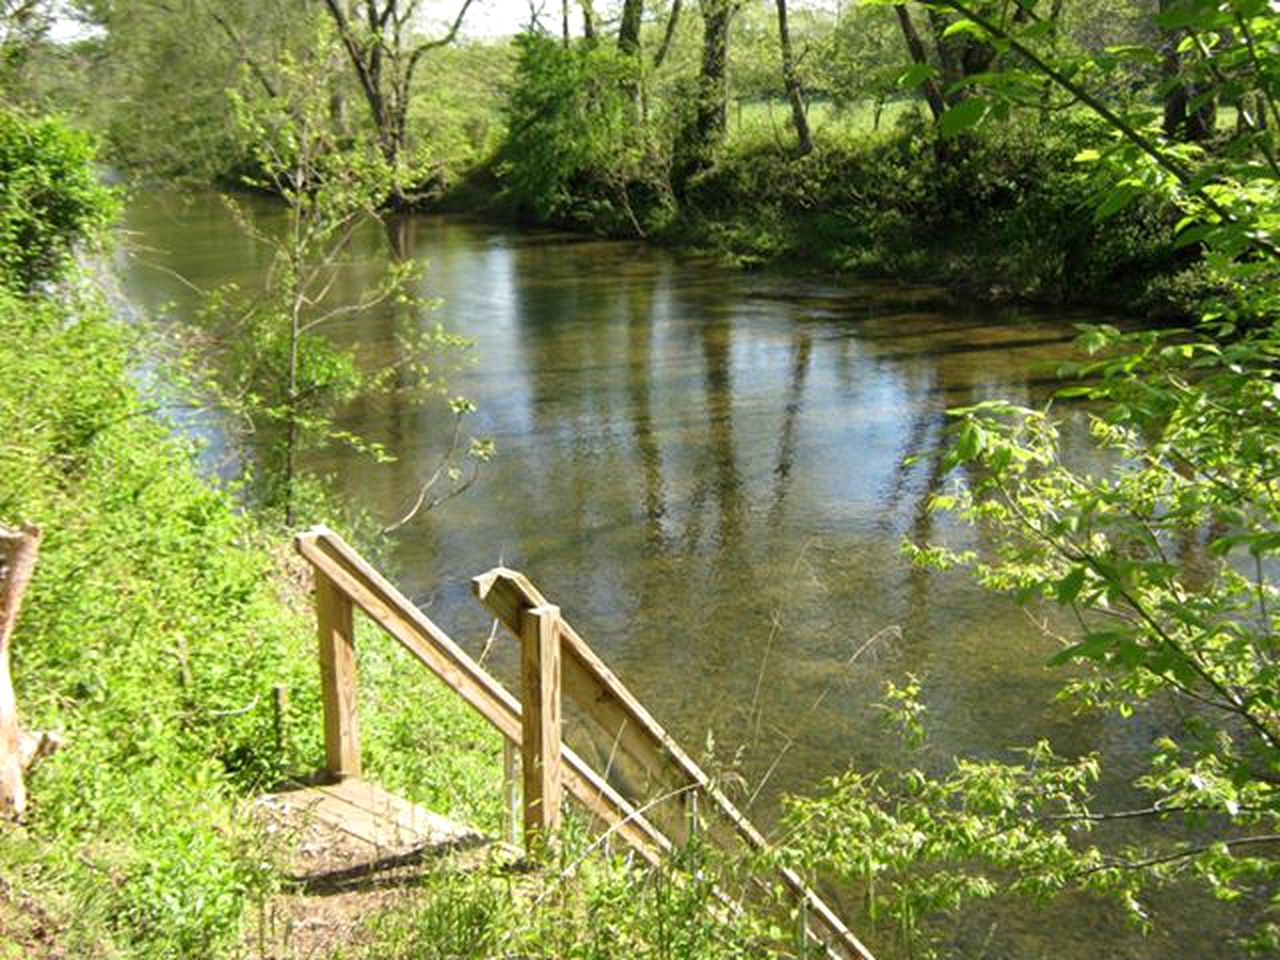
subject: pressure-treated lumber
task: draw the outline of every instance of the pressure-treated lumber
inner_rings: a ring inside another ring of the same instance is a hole
[[[521,743],[522,716],[519,702],[499,683],[462,650],[451,638],[352,550],[338,535],[321,526],[297,536],[296,548],[318,573],[323,573],[349,599],[446,684],[512,743]],[[648,860],[655,863],[670,849],[670,841],[572,750],[562,746],[562,782],[565,789],[595,817]]]
[[[600,728],[606,741],[639,766],[657,792],[679,791],[679,787],[698,782],[696,767],[690,760],[688,770],[682,769],[683,751],[568,623],[561,619],[562,691],[578,704]],[[548,601],[523,574],[504,568],[497,568],[472,579],[473,590],[483,606],[519,638],[522,611],[545,605]]]
[[[475,709],[511,743],[524,743],[524,719],[520,703],[416,607],[334,534],[321,526],[299,536],[295,544],[303,557],[355,606],[360,608]],[[642,764],[655,783],[676,784],[657,796],[676,794],[691,799],[698,794],[711,801],[701,807],[728,825],[734,835],[754,849],[765,850],[765,839],[676,744],[566,622],[557,615],[555,634],[560,644],[560,682],[590,716],[609,731],[620,748]],[[566,745],[561,744],[562,786],[598,820],[653,864],[672,849],[672,840],[649,821],[648,812],[654,801],[639,807],[617,791]],[[816,893],[794,871],[783,869],[777,874],[828,951],[847,957],[872,960],[872,956]],[[501,569],[475,579],[476,594],[517,636],[521,636],[525,612],[550,605],[522,575]]]
[[[356,778],[348,778],[337,784],[307,786],[261,797],[259,802],[268,808],[286,814],[296,812],[321,822],[359,840],[385,855],[405,855],[426,847],[483,841],[480,834],[458,823],[387,792],[376,784]]]
[[[524,824],[526,849],[532,856],[544,853],[559,827],[561,800],[561,707],[560,690],[561,662],[558,632],[559,609],[553,606],[541,606],[523,612],[521,625],[522,761],[524,800]]]
[[[321,672],[326,760],[326,772],[335,780],[361,776],[361,766],[357,702],[357,682],[352,601],[324,573],[317,571],[315,577],[315,599]]]
[[[26,809],[26,795],[24,775],[27,766],[34,761],[35,750],[24,750],[23,738],[19,726],[15,693],[10,666],[11,640],[26,589],[34,572],[42,534],[39,528],[28,526],[15,530],[0,525],[0,816],[20,816]],[[32,755],[24,758],[24,752]]]
[[[696,792],[707,799],[706,812],[724,821],[747,847],[760,852],[768,848],[767,840],[693,761],[584,641],[563,616],[559,622],[563,689],[627,755],[644,767],[660,785],[675,783],[690,797]],[[528,610],[546,607],[547,600],[525,575],[501,566],[473,579],[473,590],[482,604],[516,636],[520,636],[523,618]],[[792,870],[782,867],[777,875],[796,902],[821,931],[824,942],[850,957],[872,960],[872,954],[821,898]]]

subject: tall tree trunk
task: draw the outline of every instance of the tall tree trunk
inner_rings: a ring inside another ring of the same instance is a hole
[[[643,0],[624,0],[617,42],[619,52],[625,55],[632,56],[638,54],[640,46],[640,38],[643,8]]]
[[[1184,65],[1178,48],[1184,34],[1181,30],[1166,31],[1161,47],[1162,53],[1161,75],[1164,81],[1163,128],[1166,136],[1172,139],[1200,142],[1211,139],[1216,132],[1217,116],[1217,101],[1210,87],[1198,84],[1185,75]],[[1160,0],[1159,11],[1165,13],[1185,5],[1185,0]],[[1192,104],[1199,97],[1201,102]]]
[[[799,80],[796,70],[787,17],[786,0],[776,0],[783,77],[785,86],[791,107],[793,125],[797,135],[799,155],[804,156],[812,152],[813,146]]]
[[[727,122],[727,76],[729,35],[734,7],[733,0],[699,0],[704,23],[703,55],[695,117],[695,133],[698,145],[712,148],[724,138]]]
[[[565,49],[569,48],[571,41],[570,16],[570,0],[562,0],[562,42]]]
[[[592,0],[579,0],[583,15],[583,36],[588,45],[594,45],[597,39],[597,35],[594,10]]]
[[[730,27],[738,0],[698,0],[703,23],[703,57],[692,108],[681,127],[673,162],[673,184],[679,194],[692,176],[709,167],[716,147],[723,141],[727,127],[727,70]]]
[[[42,533],[38,528],[27,526],[15,531],[0,525],[0,816],[20,816],[26,808],[25,770],[31,759],[24,756],[23,739],[18,723],[16,697],[11,674],[11,639],[25,592],[33,574]]]
[[[895,10],[905,42],[913,62],[918,66],[929,66],[927,54],[923,43],[905,4],[895,4]],[[921,84],[921,89],[933,118],[936,123],[947,108],[936,78],[928,76]]]
[[[654,58],[653,65],[655,69],[661,67],[670,50],[682,8],[682,0],[673,0],[668,17],[662,42]]]

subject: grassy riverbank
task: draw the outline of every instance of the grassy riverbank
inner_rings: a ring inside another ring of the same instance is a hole
[[[47,532],[38,570],[17,634],[15,670],[23,721],[29,728],[62,730],[67,746],[36,768],[26,822],[6,829],[0,848],[0,957],[169,958],[260,956],[258,910],[289,884],[282,866],[285,847],[251,812],[255,795],[316,768],[322,755],[318,674],[305,577],[278,528],[237,508],[234,498],[198,476],[192,446],[174,436],[135,382],[139,334],[115,322],[91,290],[68,298],[0,296],[0,433],[0,516],[37,522]],[[721,875],[698,854],[655,873],[603,855],[571,826],[561,854],[543,873],[527,876],[496,866],[461,871],[445,858],[361,920],[334,956],[395,959],[477,956],[487,949],[532,957],[641,957],[719,960],[776,955],[768,943],[780,934],[745,917],[719,918],[712,879]],[[405,663],[372,628],[359,634],[362,735],[367,776],[438,811],[496,833],[502,796],[498,739],[451,691]],[[286,930],[264,942],[270,957],[294,957]],[[276,685],[289,689],[288,711],[279,730],[271,706]]]
[[[154,330],[125,324],[113,315],[98,279],[71,266],[70,250],[108,224],[116,203],[92,179],[90,144],[57,122],[1,116],[0,225],[0,340],[0,523],[34,522],[45,531],[41,554],[15,635],[14,672],[23,727],[61,732],[66,744],[33,770],[25,819],[0,826],[0,959],[299,957],[289,930],[267,920],[274,903],[294,889],[288,868],[291,840],[254,813],[254,797],[316,770],[322,757],[319,679],[307,572],[288,546],[289,532],[198,472],[197,449],[165,417],[178,391],[139,373],[172,364]],[[771,955],[779,934],[743,916],[720,918],[712,880],[723,875],[695,849],[658,872],[607,852],[571,821],[557,859],[532,874],[493,864],[462,868],[445,855],[356,919],[312,916],[340,930],[324,944],[324,956],[399,958],[469,956],[487,948],[525,956],[721,958]],[[366,776],[436,811],[494,834],[501,824],[500,739],[458,699],[365,623],[358,628],[361,735]],[[314,496],[298,524],[342,514]]]
[[[238,509],[234,497],[198,476],[193,449],[156,416],[155,397],[141,394],[134,377],[141,335],[114,322],[91,290],[65,298],[0,296],[0,434],[0,516],[40,524],[46,535],[36,577],[15,639],[15,671],[23,720],[29,728],[63,730],[68,745],[36,769],[28,820],[0,846],[6,929],[31,909],[51,919],[61,947],[77,956],[215,956],[234,951],[247,907],[280,883],[270,866],[270,846],[249,814],[253,795],[316,767],[320,757],[318,671],[305,580],[281,530]],[[403,671],[389,645],[362,634],[363,730],[370,775],[442,812],[492,829],[496,824],[500,779],[496,738],[452,696],[418,672]],[[278,731],[272,704],[277,684],[289,690],[288,710]]]
[[[1090,123],[1026,119],[986,128],[962,139],[945,140],[913,111],[897,111],[898,122],[876,132],[852,121],[816,127],[814,153],[798,158],[788,137],[757,122],[742,125],[710,164],[677,195],[613,151],[589,159],[543,187],[555,200],[533,196],[515,168],[523,161],[500,153],[453,184],[440,203],[447,210],[483,210],[514,222],[565,227],[617,237],[643,236],[657,243],[710,256],[749,269],[773,266],[828,274],[938,284],[975,299],[1110,307],[1156,316],[1187,316],[1206,291],[1193,250],[1174,247],[1177,210],[1150,197],[1102,220],[1092,212],[1100,188],[1075,156],[1101,143],[1104,135]]]

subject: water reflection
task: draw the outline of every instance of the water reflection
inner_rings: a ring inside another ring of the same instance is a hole
[[[698,746],[713,732],[724,758],[741,749],[743,774],[761,789],[754,811],[768,821],[779,791],[802,789],[852,763],[866,768],[902,762],[899,748],[878,727],[875,704],[884,680],[911,670],[922,678],[939,761],[953,753],[1000,755],[1007,746],[1049,734],[1066,750],[1097,750],[1124,763],[1145,746],[1145,729],[1075,720],[1050,702],[1056,684],[1042,667],[1052,651],[1018,609],[981,593],[963,577],[914,570],[898,555],[901,539],[946,535],[981,548],[978,535],[927,509],[945,483],[946,408],[999,397],[1035,406],[1048,401],[1078,319],[959,306],[935,290],[833,284],[724,271],[643,247],[553,234],[521,235],[448,218],[401,217],[358,237],[339,294],[353,300],[380,272],[386,245],[425,264],[422,292],[444,304],[431,316],[375,311],[333,328],[334,337],[382,360],[397,348],[396,326],[440,321],[475,339],[476,365],[452,373],[452,387],[478,402],[476,430],[494,437],[500,453],[471,494],[403,528],[393,543],[399,581],[462,641],[478,652],[491,624],[469,594],[467,578],[501,561],[525,571],[677,735]],[[345,495],[383,519],[399,517],[447,440],[448,415],[395,394],[386,401],[352,404],[343,425],[386,445],[398,460],[376,468],[341,449],[315,457],[310,468],[330,475]],[[252,279],[263,267],[261,252],[241,240],[214,198],[195,199],[179,212],[164,194],[135,202],[131,225],[155,251],[149,259],[204,286]],[[139,261],[125,270],[129,294],[144,305],[191,298],[162,272]],[[1087,463],[1084,427],[1070,415],[1063,433],[1069,456]],[[511,675],[515,644],[505,643],[489,662]],[[852,654],[888,627],[883,640],[850,662]]]

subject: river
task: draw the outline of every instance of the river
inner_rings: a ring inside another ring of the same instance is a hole
[[[392,535],[398,584],[474,654],[484,646],[491,623],[469,592],[468,578],[500,563],[525,572],[671,731],[698,753],[711,733],[721,760],[738,754],[755,816],[768,823],[782,791],[801,791],[851,765],[863,770],[903,763],[902,746],[879,725],[883,684],[912,672],[922,681],[935,763],[954,755],[1007,756],[1008,747],[1048,736],[1063,753],[1097,751],[1124,769],[1136,762],[1153,731],[1141,721],[1075,717],[1052,699],[1061,678],[1045,667],[1054,650],[1015,604],[977,589],[965,575],[915,571],[899,554],[904,537],[974,545],[974,534],[926,508],[931,495],[942,489],[947,409],[997,397],[1036,406],[1050,402],[1056,366],[1070,355],[1075,323],[1096,318],[963,304],[939,290],[733,271],[652,247],[549,232],[522,233],[453,217],[419,216],[400,223],[403,248],[424,265],[420,292],[441,301],[421,322],[439,322],[473,340],[475,363],[451,374],[451,388],[477,403],[469,430],[494,438],[498,453],[473,490]],[[153,191],[136,196],[126,218],[135,253],[120,263],[123,293],[136,307],[190,317],[196,287],[260,284],[269,254],[240,233],[217,196]],[[343,414],[343,425],[387,446],[396,463],[381,466],[341,449],[309,460],[307,468],[331,476],[344,497],[387,523],[405,512],[443,448],[449,420],[439,407],[404,406],[394,399],[355,405]],[[1144,941],[1109,916],[1078,903],[1062,925],[1046,931],[1042,915],[976,916],[954,935],[963,956],[1085,956],[1152,957],[1196,942],[1194,916]],[[374,358],[396,350],[394,308],[343,320],[330,335]],[[353,299],[381,268],[385,240],[373,226],[356,236],[338,294]],[[1063,407],[1065,453],[1081,463],[1090,457],[1083,413]],[[503,636],[491,657],[509,678],[515,644]],[[268,220],[272,209],[259,201],[243,201]]]

